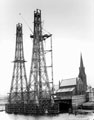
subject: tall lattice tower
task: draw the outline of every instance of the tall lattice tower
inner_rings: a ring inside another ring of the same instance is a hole
[[[27,100],[24,98],[28,98],[26,97],[27,89],[27,79],[25,65],[24,55],[23,46],[23,39],[22,28],[22,24],[18,23],[16,26],[16,41],[15,56],[14,64],[13,73],[11,85],[9,96],[9,101],[10,103],[14,103],[18,102],[16,103],[21,103]]]
[[[39,105],[44,99],[47,100],[47,99],[51,99],[51,90],[53,89],[51,89],[49,80],[47,70],[46,59],[45,55],[46,51],[44,49],[44,42],[47,38],[51,37],[51,34],[44,34],[43,36],[42,29],[41,14],[41,10],[37,9],[38,10],[34,11],[34,32],[32,36],[31,34],[31,38],[33,38],[33,46],[32,55],[31,66],[29,80],[29,89],[30,95],[29,93],[30,100],[32,100],[37,104]],[[49,51],[52,52],[52,50]]]

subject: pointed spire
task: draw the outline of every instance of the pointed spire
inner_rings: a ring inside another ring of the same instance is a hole
[[[83,62],[82,53],[80,55],[80,68],[84,68]]]
[[[80,55],[80,64],[79,71],[79,75],[80,79],[84,74],[85,76],[85,69],[83,63],[82,52]]]
[[[87,89],[87,83],[85,71],[85,68],[83,64],[82,52],[80,55],[80,62],[79,73],[78,77],[82,80],[83,84],[83,93],[85,93]]]

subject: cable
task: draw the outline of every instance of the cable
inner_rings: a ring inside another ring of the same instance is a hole
[[[43,29],[46,33],[51,34],[51,33],[47,31],[47,30],[43,28],[44,24],[44,20],[43,19],[42,26],[42,31]]]
[[[33,35],[33,31],[32,30],[26,21],[23,17],[21,13],[19,13],[19,14],[27,26],[32,33]]]
[[[43,28],[42,29],[50,35],[51,33],[46,30]]]

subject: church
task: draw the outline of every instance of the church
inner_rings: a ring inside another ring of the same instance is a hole
[[[72,95],[82,95],[86,93],[87,87],[87,81],[86,77],[85,68],[83,62],[82,56],[81,54],[80,60],[80,64],[78,77],[68,79],[64,79],[59,82],[59,88],[57,92],[56,93],[58,97],[59,95],[61,96],[65,96],[69,95],[67,96]]]
[[[61,80],[59,83],[59,88],[56,92],[56,100],[60,105],[59,104],[61,113],[63,110],[63,113],[65,109],[65,111],[68,110],[70,108],[74,109],[74,107],[76,107],[80,105],[86,101],[86,97],[87,85],[87,79],[85,71],[85,68],[83,62],[82,53],[80,56],[80,64],[78,77],[66,79]]]

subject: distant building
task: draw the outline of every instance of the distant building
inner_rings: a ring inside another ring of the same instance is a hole
[[[80,64],[78,77],[68,79],[64,79],[60,81],[59,82],[59,88],[55,93],[56,97],[56,101],[59,103],[59,107],[61,112],[64,112],[66,110],[67,112],[70,107],[72,110],[76,108],[80,105],[86,101],[86,96],[87,86],[87,82],[86,78],[85,69],[83,63],[82,55],[81,53],[80,60]]]
[[[80,61],[79,73],[78,77],[74,78],[66,79],[61,80],[61,82],[59,82],[59,88],[57,92],[56,93],[59,98],[59,96],[63,97],[67,96],[80,95],[85,94],[87,89],[87,84],[85,70],[83,63],[82,55],[81,54]]]
[[[83,83],[81,79],[79,78],[73,78],[69,79],[65,79],[60,82],[58,91],[56,92],[57,96],[58,97],[62,97],[60,96],[64,97],[67,96],[65,97],[69,96],[67,97],[71,96],[70,97],[74,95],[79,95],[83,93]]]
[[[87,101],[91,102],[94,102],[94,88],[93,88],[90,86],[88,86],[86,93],[86,101],[89,102]]]
[[[94,88],[93,88],[90,86],[87,87],[86,96],[86,103],[85,101],[82,105],[82,109],[94,110]]]

